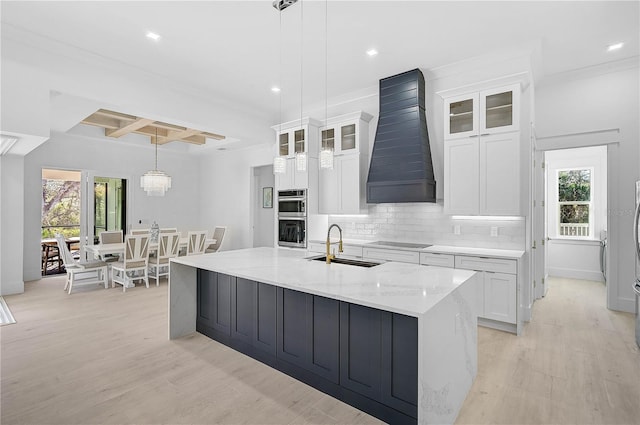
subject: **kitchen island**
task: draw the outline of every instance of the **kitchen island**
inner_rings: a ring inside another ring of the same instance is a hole
[[[477,372],[476,276],[472,271],[389,262],[370,268],[308,260],[306,250],[255,248],[171,259],[169,288],[169,338],[174,339],[197,331],[263,362],[389,423],[453,423]]]

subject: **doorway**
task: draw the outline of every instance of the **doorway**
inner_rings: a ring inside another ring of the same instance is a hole
[[[85,244],[97,243],[100,232],[108,230],[125,230],[127,223],[127,180],[123,178],[98,177],[89,171],[69,170],[42,168],[41,240],[42,260],[41,275],[45,276],[65,273],[63,261],[54,238],[57,233],[63,235],[68,248],[75,259],[86,258],[82,251]]]
[[[275,226],[274,203],[275,197],[274,186],[275,180],[272,164],[263,166],[253,167],[252,172],[252,211],[253,247],[274,247],[275,233]]]
[[[551,277],[567,278],[605,282],[607,264],[606,259],[607,220],[607,146],[602,146],[587,147],[545,151],[546,187],[545,211],[547,235],[547,274]]]
[[[548,221],[546,217],[545,197],[547,184],[544,158],[547,152],[567,149],[591,147],[600,147],[606,150],[606,203],[606,213],[605,225],[607,240],[607,248],[604,255],[606,279],[606,298],[607,309],[620,310],[618,292],[618,273],[617,260],[619,253],[617,241],[620,230],[619,221],[612,218],[608,211],[618,211],[620,207],[620,202],[617,196],[617,186],[619,179],[619,171],[616,166],[619,162],[619,133],[618,129],[614,129],[534,138],[534,173],[532,177],[534,188],[533,208],[531,226],[533,247],[542,248],[532,250],[532,271],[535,299],[539,299],[545,295],[546,287],[545,281],[548,277],[548,267],[547,232],[545,225]],[[592,234],[593,241],[596,245],[596,252],[600,249],[600,234]],[[600,257],[594,263],[599,269],[600,263]]]

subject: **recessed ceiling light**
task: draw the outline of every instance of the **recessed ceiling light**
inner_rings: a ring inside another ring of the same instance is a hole
[[[157,41],[160,39],[160,35],[150,31],[146,33],[146,37],[155,41]]]
[[[279,87],[275,86],[271,88],[271,91],[275,93],[278,93],[282,90]]]
[[[623,47],[624,43],[623,42],[619,42],[621,43],[618,43],[610,45],[609,46],[607,50],[610,51],[618,50],[619,49]]]
[[[366,54],[371,57],[376,56],[378,53],[379,52],[375,49],[370,49],[366,51]]]

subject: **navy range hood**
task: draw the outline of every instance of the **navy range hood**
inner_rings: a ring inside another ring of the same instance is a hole
[[[436,202],[436,184],[433,171],[429,139],[426,122],[425,109],[425,83],[423,74],[418,68],[404,73],[379,80],[379,99],[380,111],[368,175],[366,196],[368,203]]]

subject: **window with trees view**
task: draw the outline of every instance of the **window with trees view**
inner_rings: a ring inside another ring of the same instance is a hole
[[[593,236],[593,228],[592,183],[593,169],[565,169],[563,170],[558,170],[558,235],[564,237],[588,238]]]
[[[80,236],[80,182],[55,179],[50,179],[42,178],[42,239],[53,238],[56,233],[60,233],[66,237]]]

